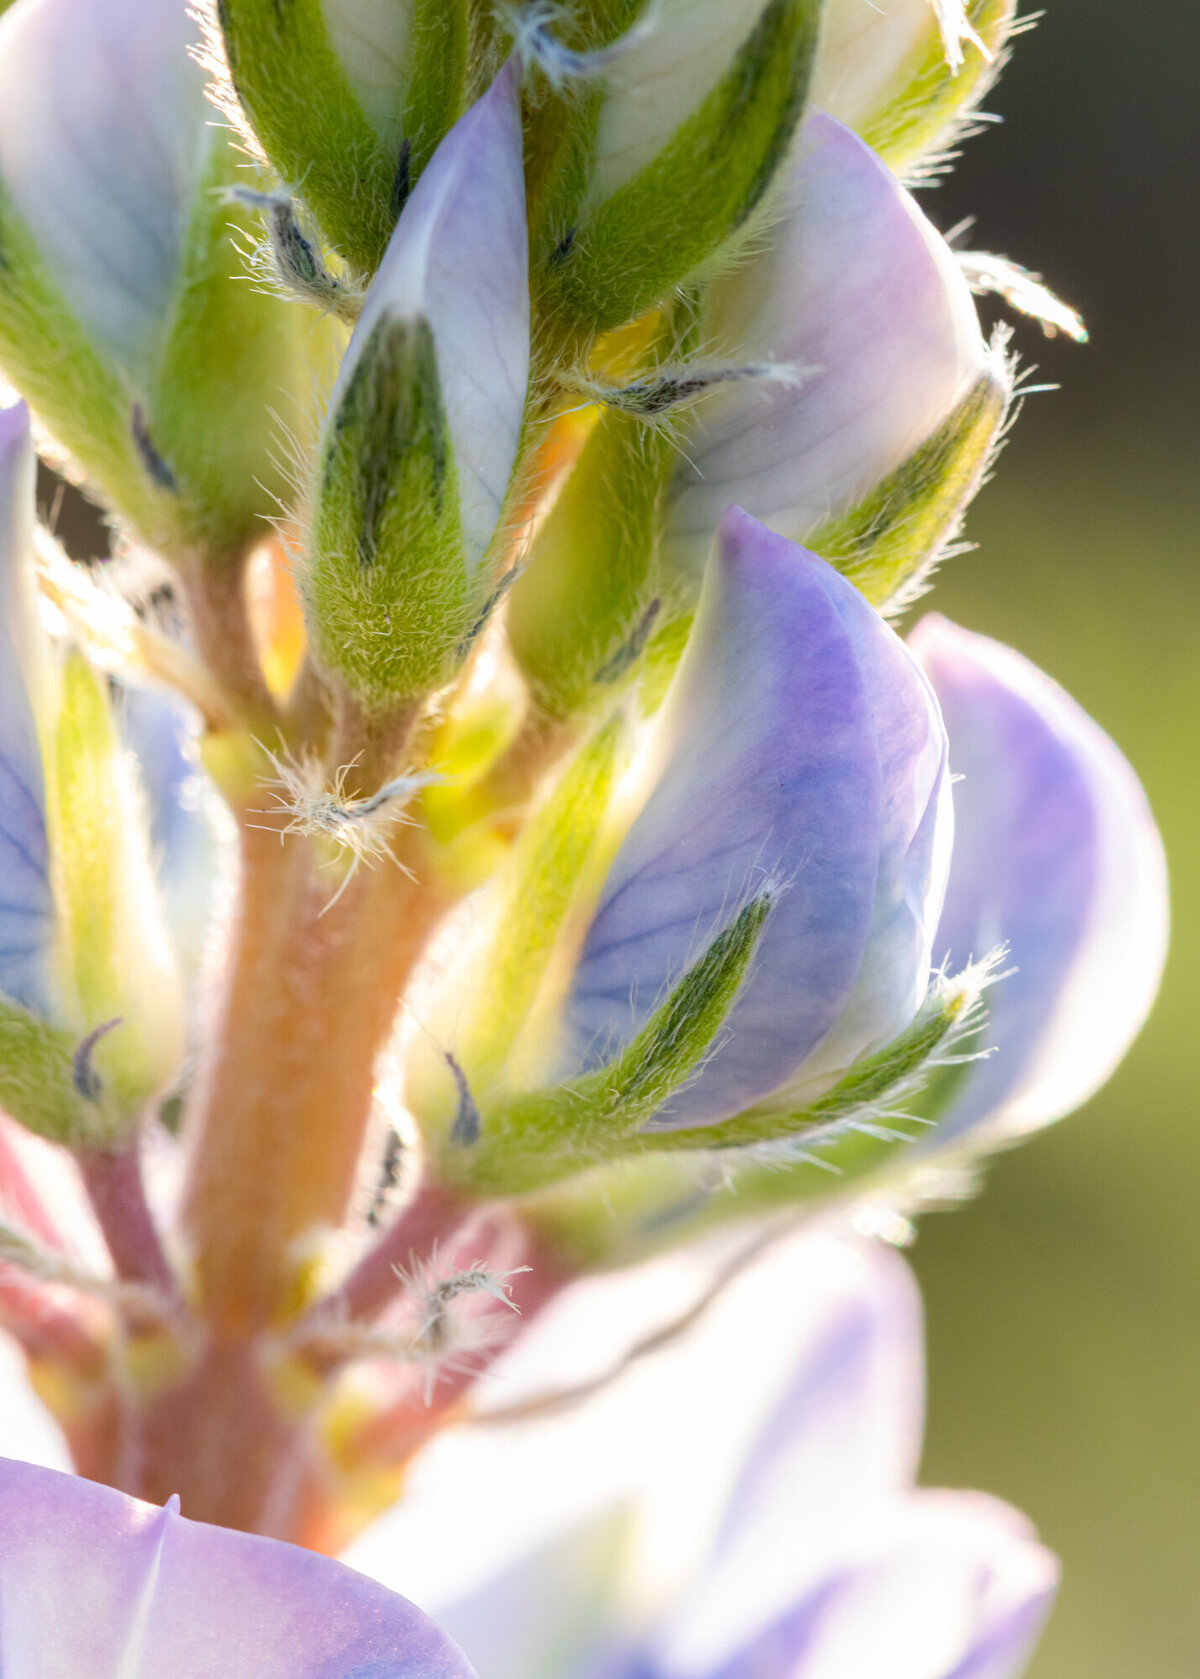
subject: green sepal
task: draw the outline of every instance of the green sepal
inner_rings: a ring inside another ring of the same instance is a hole
[[[63,662],[60,705],[47,764],[48,825],[59,930],[57,962],[63,1016],[77,1024],[76,1080],[91,1096],[92,1140],[101,1140],[140,1118],[148,1102],[171,1083],[184,1049],[182,996],[161,917],[140,802],[110,703],[107,681],[73,650]]]
[[[636,670],[665,604],[656,589],[654,562],[661,525],[663,496],[676,455],[667,431],[624,413],[609,409],[602,414],[535,541],[527,567],[511,593],[507,618],[510,645],[540,710],[552,718],[566,720],[608,700]]]
[[[920,174],[923,166],[935,165],[968,124],[972,113],[997,79],[1006,59],[1005,45],[1016,19],[1016,0],[970,0],[966,8],[967,20],[990,54],[990,59],[974,45],[967,45],[962,62],[955,71],[947,61],[945,46],[932,6],[923,40],[895,76],[893,93],[855,121],[855,127],[863,139],[899,174]]]
[[[396,91],[395,114],[379,127],[371,122],[334,47],[320,0],[216,0],[228,80],[264,155],[286,184],[304,195],[328,240],[357,271],[368,276],[377,270],[408,192],[442,137],[462,112],[466,98],[467,0],[412,0],[406,76]]]
[[[801,1107],[763,1103],[716,1126],[650,1133],[639,1140],[645,1150],[708,1149],[743,1149],[768,1143],[789,1142],[806,1151],[819,1144],[836,1142],[845,1130],[869,1123],[869,1117],[912,1093],[914,1079],[931,1072],[951,1039],[960,1040],[965,1030],[976,1029],[981,982],[977,969],[971,969],[950,984],[935,986],[910,1025],[880,1051],[859,1061],[821,1097]]]
[[[311,639],[324,668],[342,680],[368,712],[381,714],[422,695],[446,681],[467,652],[472,631],[486,603],[487,577],[468,578],[452,441],[443,402],[432,333],[427,321],[383,316],[366,339],[331,421],[323,446],[303,591]]]
[[[456,1018],[456,1050],[464,1071],[477,1091],[484,1094],[498,1081],[552,963],[560,935],[593,864],[621,758],[624,728],[617,718],[599,731],[575,753],[552,791],[524,828],[498,884],[493,915],[483,947],[472,952],[472,966],[488,977],[463,1004]]]
[[[930,1135],[926,1096],[943,1078],[953,1082],[980,1043],[986,1017],[980,995],[996,975],[992,959],[934,986],[911,1026],[880,1053],[862,1060],[820,1099],[802,1108],[760,1106],[721,1125],[639,1135],[626,1158],[526,1199],[522,1214],[570,1263],[589,1267],[626,1264],[730,1222],[846,1197],[873,1183],[903,1186],[907,1148]]]
[[[753,217],[784,160],[803,111],[818,35],[820,0],[767,0],[762,15],[737,53],[728,72],[658,154],[602,202],[583,206],[576,220],[553,227],[533,276],[535,303],[568,334],[585,337],[614,328],[639,315],[712,258]]]
[[[107,1129],[101,1110],[83,1096],[77,1086],[75,1060],[79,1047],[70,1032],[48,1023],[13,1000],[0,994],[0,1107],[25,1128],[53,1142],[67,1145],[92,1141]]]
[[[768,890],[753,898],[713,941],[626,1048],[604,1067],[552,1088],[517,1094],[482,1106],[480,1137],[469,1146],[447,1149],[440,1158],[443,1180],[479,1193],[517,1194],[548,1184],[607,1158],[616,1158],[638,1147],[640,1129],[698,1070],[720,1032],[749,969],[776,895]]]
[[[1013,387],[1002,353],[996,353],[993,366],[976,383],[937,431],[851,510],[827,522],[806,539],[806,545],[849,578],[873,605],[884,611],[899,611],[920,594],[937,562],[958,534],[963,514],[987,472],[1004,429]]]

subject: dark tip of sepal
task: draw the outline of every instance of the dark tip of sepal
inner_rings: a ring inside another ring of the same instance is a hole
[[[479,1141],[482,1128],[482,1117],[465,1072],[455,1057],[448,1051],[443,1051],[444,1059],[453,1079],[457,1091],[458,1103],[450,1135],[451,1146],[458,1148],[470,1148]]]
[[[155,485],[173,494],[178,493],[178,483],[173,470],[154,444],[145,412],[141,405],[134,403],[130,418],[130,431],[142,463]]]
[[[78,1094],[91,1103],[99,1102],[103,1092],[103,1083],[93,1061],[94,1051],[102,1039],[123,1023],[123,1017],[116,1017],[95,1028],[81,1040],[75,1051],[72,1064],[73,1081]]]

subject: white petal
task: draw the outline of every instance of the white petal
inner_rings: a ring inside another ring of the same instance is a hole
[[[830,516],[854,504],[933,433],[988,365],[971,293],[948,247],[883,163],[851,131],[819,112],[806,120],[777,223],[760,252],[718,285],[705,330],[711,357],[735,363],[775,362],[795,368],[797,383],[751,381],[723,386],[699,405],[683,437],[667,541],[675,561],[693,571],[702,565],[724,506],[736,502],[779,533],[802,541]]]
[[[204,96],[204,74],[187,51],[199,32],[183,0],[30,0],[8,11],[0,24],[0,175],[74,313],[100,344],[126,365],[139,370],[165,328],[183,254],[183,243],[205,161],[214,142],[216,120]]]

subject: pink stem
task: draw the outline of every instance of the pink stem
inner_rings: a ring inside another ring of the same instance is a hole
[[[308,1323],[320,1320],[340,1322],[367,1321],[375,1317],[401,1293],[404,1285],[397,1271],[429,1258],[438,1243],[450,1240],[476,1212],[479,1205],[458,1192],[430,1184],[420,1189],[389,1227],[346,1276],[336,1290],[315,1305],[308,1314]]]
[[[137,1140],[112,1150],[99,1148],[79,1149],[77,1158],[84,1184],[118,1276],[125,1281],[149,1284],[159,1289],[169,1300],[177,1297],[177,1281],[166,1256],[146,1198]]]

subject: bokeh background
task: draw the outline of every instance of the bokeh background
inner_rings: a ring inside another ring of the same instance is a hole
[[[963,1211],[926,1217],[913,1255],[927,1298],[931,1416],[923,1477],[930,1483],[984,1486],[1023,1507],[1065,1561],[1064,1589],[1030,1679],[1195,1679],[1200,1669],[1200,925],[1200,308],[1200,105],[1196,93],[1200,14],[1187,0],[1050,0],[1041,23],[1017,42],[1012,64],[987,104],[1005,120],[968,143],[955,175],[922,200],[943,230],[974,213],[973,246],[1002,251],[1038,271],[1086,315],[1093,341],[1083,348],[1020,328],[1017,346],[1060,391],[1029,397],[994,480],[979,496],[967,532],[979,549],[945,567],[934,604],[957,620],[1017,645],[1065,684],[1119,741],[1143,777],[1172,856],[1174,947],[1162,1000],[1138,1044],[1112,1083],[1081,1113],[994,1165],[985,1194]]]

